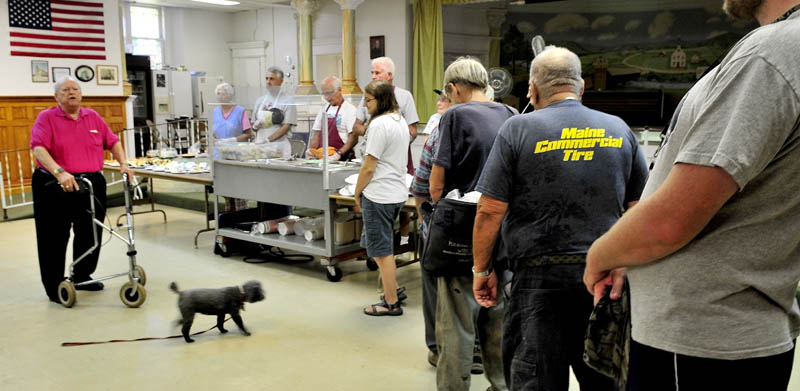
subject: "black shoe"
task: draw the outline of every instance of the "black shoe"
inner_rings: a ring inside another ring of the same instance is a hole
[[[98,281],[99,282],[95,282],[84,285],[76,285],[75,288],[76,290],[89,291],[99,291],[104,289],[104,285],[103,283]]]
[[[434,367],[436,367],[438,362],[438,352],[435,352],[431,350],[429,350],[427,357],[429,364],[433,366]]]
[[[474,353],[473,358],[473,362],[471,368],[471,374],[479,375],[484,373],[484,369],[482,361],[482,356],[481,356],[479,351]]]
[[[405,292],[406,290],[405,286],[401,286],[403,287],[398,287],[397,290],[398,302],[406,301],[407,297],[407,296]],[[380,300],[384,302],[386,301],[385,299],[385,295],[380,295]]]

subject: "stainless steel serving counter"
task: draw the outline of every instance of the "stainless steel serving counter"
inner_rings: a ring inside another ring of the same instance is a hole
[[[327,267],[328,279],[332,281],[338,281],[342,275],[341,271],[336,265],[338,261],[336,256],[360,249],[358,242],[342,245],[334,245],[334,214],[337,203],[328,196],[345,185],[345,178],[360,171],[360,166],[353,163],[328,163],[326,171],[319,164],[300,159],[292,161],[280,159],[272,159],[267,161],[245,162],[226,160],[214,160],[212,170],[215,195],[232,197],[323,210],[325,223],[324,239],[309,241],[294,235],[282,236],[276,233],[259,235],[254,235],[230,228],[217,228],[217,234],[221,236],[263,244],[319,256],[323,265]],[[215,214],[219,215],[218,202],[215,202]]]

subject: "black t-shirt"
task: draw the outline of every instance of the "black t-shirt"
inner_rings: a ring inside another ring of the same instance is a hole
[[[587,108],[576,100],[563,100],[531,113],[515,117],[506,122],[500,130],[477,186],[479,193],[507,203],[508,209],[501,228],[501,238],[496,259],[500,261],[520,260],[542,255],[569,254],[585,254],[594,240],[604,233],[620,218],[628,203],[639,199],[648,175],[646,161],[635,136],[627,125],[620,118]]]
[[[439,127],[440,136],[439,143],[439,148],[432,163],[445,168],[445,184],[442,197],[452,190],[457,189],[462,193],[467,193],[475,189],[482,170],[493,144],[498,131],[504,122],[513,115],[518,114],[516,110],[503,104],[491,102],[469,102],[451,107],[442,116]]]

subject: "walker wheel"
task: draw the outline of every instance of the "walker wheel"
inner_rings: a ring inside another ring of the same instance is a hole
[[[366,260],[366,265],[369,270],[372,271],[378,270],[378,265],[374,259],[370,257],[369,256]]]
[[[132,308],[136,308],[142,305],[146,299],[146,291],[144,287],[141,283],[137,283],[134,287],[134,284],[129,281],[121,286],[120,293],[120,297],[122,302],[127,306]]]
[[[136,269],[138,276],[139,280],[138,282],[143,286],[146,284],[147,278],[145,271],[142,266],[137,265],[135,269]]]
[[[71,308],[75,304],[76,300],[76,291],[73,283],[68,280],[64,280],[59,284],[58,289],[58,293],[59,299],[61,303],[64,307]]]

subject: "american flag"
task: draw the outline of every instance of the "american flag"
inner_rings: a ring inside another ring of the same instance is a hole
[[[67,58],[106,60],[103,4],[101,1],[67,0],[8,0],[11,56]]]

